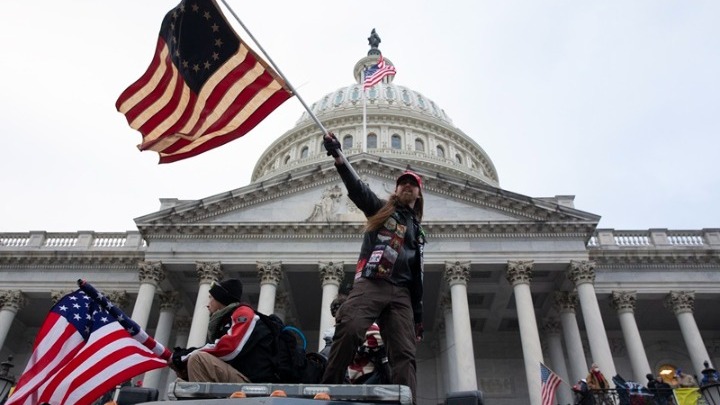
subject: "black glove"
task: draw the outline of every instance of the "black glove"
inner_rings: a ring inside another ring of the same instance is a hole
[[[324,146],[327,151],[328,156],[338,157],[339,153],[342,149],[340,142],[332,132],[330,132],[323,137],[324,141]]]
[[[424,333],[424,329],[423,324],[422,322],[415,324],[415,332],[417,341],[419,342],[423,340]]]

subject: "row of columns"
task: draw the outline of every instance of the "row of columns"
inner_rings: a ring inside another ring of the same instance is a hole
[[[579,303],[585,324],[591,358],[607,376],[613,376],[617,374],[594,287],[595,274],[593,261],[570,261],[567,275],[577,289],[571,292],[558,292],[555,296],[555,303],[560,316],[560,322],[553,318],[546,320],[543,327],[547,337],[548,349],[554,370],[564,381],[571,382],[586,376],[588,368],[575,312]],[[448,391],[464,391],[477,389],[467,293],[467,286],[470,276],[470,262],[446,262],[444,277],[450,288],[450,295],[441,300],[445,333],[441,339],[441,350],[447,358],[442,360],[446,377],[445,382]],[[526,377],[531,405],[541,405],[541,386],[539,364],[544,362],[530,286],[534,261],[508,261],[505,276],[513,288],[517,311]],[[611,302],[618,314],[625,342],[627,347],[635,381],[644,381],[646,373],[652,373],[634,316],[636,291],[613,291]],[[710,359],[693,315],[694,292],[671,290],[664,304],[675,313],[697,376],[701,374],[703,361]],[[570,390],[558,390],[559,400],[563,403],[572,403]],[[564,336],[569,362],[569,376],[564,356],[562,342]]]
[[[568,270],[568,277],[576,285],[576,292],[557,292],[554,300],[560,316],[560,324],[554,319],[546,320],[544,327],[553,368],[565,381],[572,381],[585,376],[588,369],[575,312],[579,301],[586,327],[591,357],[607,375],[617,375],[593,285],[595,280],[594,263],[587,261],[571,261]],[[155,340],[167,346],[174,323],[177,332],[174,346],[188,347],[205,345],[209,314],[206,307],[211,283],[224,277],[220,262],[196,262],[199,284],[198,293],[191,322],[186,319],[174,319],[179,303],[177,293],[157,291],[166,274],[160,262],[141,262],[138,273],[140,285],[131,317],[142,327],[146,328],[154,298],[158,295],[160,302],[160,315],[155,332]],[[478,389],[467,290],[471,262],[446,262],[444,275],[449,287],[449,294],[441,301],[445,334],[438,337],[446,357],[442,359],[448,391],[465,391]],[[530,286],[534,261],[508,261],[506,277],[512,286],[516,302],[522,348],[531,405],[540,405],[539,363],[544,362]],[[651,371],[634,317],[635,291],[615,291],[612,295],[612,303],[617,311],[636,381],[643,381],[644,376]],[[665,304],[675,312],[696,373],[701,375],[702,363],[709,358],[693,315],[694,293],[682,291],[671,291]],[[288,300],[286,293],[276,291],[283,276],[281,262],[257,262],[260,285],[258,311],[266,313],[275,313],[284,318]],[[320,262],[318,269],[322,287],[322,300],[318,350],[323,349],[322,332],[333,325],[334,321],[330,313],[330,303],[337,295],[344,275],[342,262]],[[26,302],[21,292],[16,291],[0,291],[0,349],[3,345],[15,315]],[[154,371],[145,376],[144,385],[151,387],[161,387],[162,371]],[[110,291],[107,296],[117,305],[122,306],[127,299],[127,292]],[[565,342],[569,361],[567,369],[564,360],[560,329]],[[53,292],[53,298],[59,299],[64,292]],[[566,404],[571,398],[558,398]]]

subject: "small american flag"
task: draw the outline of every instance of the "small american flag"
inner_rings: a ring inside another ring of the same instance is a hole
[[[555,397],[556,390],[562,380],[559,377],[559,376],[552,371],[547,367],[544,364],[540,363],[540,371],[542,387],[541,389],[542,405],[553,405]]]
[[[384,59],[382,55],[380,55],[377,64],[372,66],[365,70],[365,77],[363,89],[369,88],[382,81],[383,78],[387,76],[395,75],[396,73],[395,67],[390,65],[386,65]]]
[[[6,405],[24,404],[31,405],[46,403],[53,405],[66,404],[89,405],[117,385],[148,371],[166,366],[171,352],[148,335],[137,325],[89,284],[83,281],[79,289],[63,297],[51,309],[36,338],[32,355],[25,370],[21,376],[13,393],[8,399]],[[113,313],[108,312],[106,308],[114,308]]]
[[[283,79],[244,43],[229,24],[214,0],[184,0],[167,14],[162,23],[153,60],[145,73],[122,93],[116,103],[117,110],[125,115],[129,125],[144,136],[138,149],[157,151],[160,156],[160,163],[168,163],[191,157],[222,145],[245,135],[285,101],[293,95]]]

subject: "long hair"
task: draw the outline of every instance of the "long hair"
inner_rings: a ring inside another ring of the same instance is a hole
[[[399,204],[397,194],[392,194],[388,199],[383,207],[375,214],[369,217],[363,229],[364,232],[370,232],[379,229],[385,222],[395,211],[398,204]],[[422,193],[416,200],[413,209],[418,220],[418,223],[422,221],[424,203],[423,205]]]

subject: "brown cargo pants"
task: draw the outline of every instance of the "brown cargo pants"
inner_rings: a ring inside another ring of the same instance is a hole
[[[377,321],[383,341],[385,342],[392,371],[392,383],[406,385],[411,389],[414,403],[416,395],[416,338],[414,328],[414,319],[409,290],[405,287],[399,287],[384,280],[361,278],[356,281],[347,299],[339,309],[336,318],[335,332],[327,366],[322,379],[322,384],[345,384],[345,376],[348,365],[352,362],[357,348],[363,341],[368,328]]]
[[[188,373],[189,382],[210,382],[233,383],[249,383],[249,379],[229,364],[222,360],[206,352],[198,351],[192,354],[188,359],[187,369]]]

